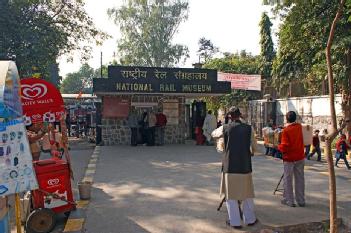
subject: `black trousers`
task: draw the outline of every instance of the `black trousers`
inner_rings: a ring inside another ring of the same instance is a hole
[[[155,144],[155,127],[149,127],[147,130],[147,145],[150,146],[154,146]]]
[[[131,145],[133,146],[137,146],[137,135],[138,135],[137,133],[138,129],[136,128],[131,128]]]
[[[308,156],[308,159],[310,159],[316,152],[318,156],[317,160],[320,161],[321,159],[321,149],[318,145],[317,147],[314,147],[312,151]]]
[[[336,159],[336,161],[335,165],[336,167],[340,159],[343,159],[345,164],[349,170],[350,168],[350,166],[348,162],[345,154],[341,154],[343,155],[340,155],[340,157]]]

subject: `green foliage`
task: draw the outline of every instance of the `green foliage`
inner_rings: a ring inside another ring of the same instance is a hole
[[[269,18],[266,13],[263,13],[259,24],[260,28],[260,41],[261,51],[260,56],[261,54],[260,69],[261,73],[266,79],[271,77],[272,71],[273,59],[274,61],[275,55],[274,46],[271,35],[271,28],[272,24]]]
[[[45,79],[51,80],[50,74],[57,59],[60,55],[79,50],[82,59],[88,59],[92,48],[81,44],[82,41],[91,42],[100,42],[107,36],[95,28],[91,18],[86,13],[84,7],[84,2],[80,0],[74,0],[70,1],[64,0],[60,1],[42,0],[0,0],[0,26],[1,30],[0,37],[0,53],[2,56],[15,55],[20,74],[22,76],[31,76],[33,73],[32,67],[35,66]]]
[[[62,81],[61,88],[61,93],[70,94],[77,94],[81,92],[84,93],[91,94],[92,92],[92,84],[93,78],[99,78],[100,76],[100,69],[95,70],[87,64],[83,64],[79,71],[77,72],[67,74],[66,78]],[[105,71],[106,72],[106,67],[104,67],[103,71],[103,75],[106,75]]]
[[[224,58],[216,58],[209,61],[204,65],[204,68],[215,69],[221,72],[231,73],[254,74],[259,74],[260,61],[259,56],[253,56],[242,50],[240,54],[231,54],[227,53]],[[212,109],[216,110],[220,108],[226,108],[235,105],[239,105],[244,103],[249,100],[260,98],[261,95],[260,92],[255,91],[237,90],[232,90],[232,93],[219,97],[206,97],[205,100],[210,104]]]
[[[108,9],[108,13],[110,16],[120,28],[122,36],[118,43],[118,49],[121,56],[121,64],[126,65],[156,66],[159,67],[169,67],[179,63],[183,59],[188,58],[188,47],[178,44],[172,44],[172,40],[179,27],[180,23],[186,20],[188,16],[188,5],[187,1],[177,0],[128,0],[125,5],[119,8]]]
[[[285,1],[276,8],[283,20],[279,33],[279,47],[277,57],[273,65],[274,84],[279,89],[285,87],[291,82],[296,80],[300,80],[308,91],[306,94],[313,95],[321,95],[321,81],[326,78],[327,73],[325,53],[325,49],[331,24],[335,16],[337,10],[338,4],[337,0],[328,1],[320,0],[315,1]],[[336,78],[335,87],[336,92],[339,92],[341,88],[349,89],[348,84],[349,69],[347,69],[347,52],[351,47],[351,26],[348,21],[349,13],[345,13],[341,17],[336,30],[332,48],[332,54],[333,72]]]
[[[204,37],[200,38],[198,43],[199,45],[199,50],[197,51],[200,58],[203,58],[203,61],[206,62],[210,59],[219,51],[218,47],[215,47],[212,42]]]

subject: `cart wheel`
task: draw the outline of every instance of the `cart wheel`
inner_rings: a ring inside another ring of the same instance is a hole
[[[35,209],[29,216],[26,222],[26,227],[27,233],[49,233],[55,226],[56,222],[56,218],[55,214],[51,209],[47,209],[43,208],[44,209]]]

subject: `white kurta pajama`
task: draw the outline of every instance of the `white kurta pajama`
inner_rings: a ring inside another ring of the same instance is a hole
[[[204,120],[203,129],[203,134],[206,138],[207,142],[211,142],[211,134],[217,127],[217,120],[215,116],[211,114],[207,114]]]
[[[254,188],[251,173],[244,174],[236,173],[226,173],[222,172],[221,177],[220,194],[221,198],[225,197],[230,224],[232,226],[241,226],[241,220],[239,208],[239,200],[242,204],[243,219],[245,224],[250,224],[256,222],[256,217],[254,211],[254,204],[253,200],[254,196]],[[222,126],[212,132],[212,137],[216,139],[219,144],[224,142],[221,140],[217,140],[224,137],[223,126]],[[251,130],[251,153],[254,154],[256,147],[256,141],[254,135],[253,130]],[[217,148],[222,148],[224,145],[217,145]]]

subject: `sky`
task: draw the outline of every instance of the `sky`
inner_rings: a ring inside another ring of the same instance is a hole
[[[192,67],[192,64],[198,61],[197,51],[199,47],[198,42],[201,37],[211,40],[216,47],[219,47],[220,52],[235,52],[245,50],[255,55],[260,54],[259,37],[259,22],[263,11],[269,12],[269,8],[262,6],[262,0],[189,0],[189,15],[188,20],[182,23],[179,28],[178,32],[175,36],[173,42],[187,45],[189,49],[190,57],[185,64],[180,64],[181,67]],[[113,60],[113,55],[117,53],[117,41],[120,37],[119,27],[107,16],[107,9],[121,6],[125,0],[85,0],[87,13],[92,17],[96,27],[109,34],[112,38],[105,41],[102,46],[93,46],[92,58],[87,62],[94,68],[100,67],[100,54],[103,54],[102,58],[103,64],[107,64]],[[78,71],[81,65],[77,55],[72,62],[67,62],[67,57],[63,56],[59,59],[60,71],[60,75],[64,77],[68,73]],[[275,29],[273,29],[273,34],[275,33]]]

